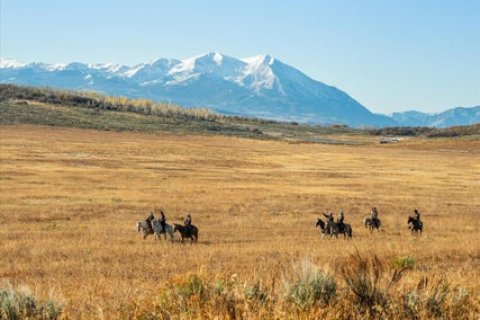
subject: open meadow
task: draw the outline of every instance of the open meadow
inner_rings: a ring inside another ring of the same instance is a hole
[[[0,125],[0,284],[18,289],[26,287],[40,300],[53,299],[63,305],[62,317],[68,319],[145,319],[268,318],[285,319],[346,318],[426,318],[478,319],[480,306],[480,140],[462,138],[448,139],[412,139],[393,144],[379,145],[375,137],[364,137],[365,145],[333,145],[245,139],[237,137],[111,132],[82,129],[21,125]],[[199,229],[199,242],[194,245],[178,243],[179,235],[175,234],[176,242],[144,240],[134,225],[152,210],[157,217],[159,208],[163,209],[169,223],[181,223],[188,212]],[[294,281],[317,267],[321,274],[334,276],[336,287],[331,296],[323,291],[315,300],[293,293]],[[326,211],[336,212],[345,211],[345,221],[353,226],[353,241],[323,239],[314,222]],[[361,224],[373,205],[377,207],[384,231],[371,234]],[[418,207],[425,225],[423,236],[413,237],[407,229],[407,217]],[[371,302],[362,300],[362,294],[354,291],[355,282],[348,279],[364,272],[373,288],[364,288]],[[397,271],[399,279],[392,280],[390,275]]]

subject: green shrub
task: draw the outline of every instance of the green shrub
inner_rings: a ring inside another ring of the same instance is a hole
[[[0,319],[13,320],[30,319],[54,320],[59,318],[62,311],[62,306],[57,301],[49,300],[42,302],[37,301],[28,291],[21,292],[9,288],[7,289],[0,289]]]
[[[200,276],[193,274],[188,277],[187,280],[176,285],[176,290],[177,294],[183,297],[187,298],[191,297],[195,295],[202,297],[206,292],[206,288]]]
[[[307,310],[316,304],[327,304],[335,298],[337,285],[334,277],[331,275],[322,271],[317,266],[306,260],[304,260],[298,265],[294,267],[293,281],[285,281],[284,284],[285,293],[287,301],[293,303],[301,310]]]
[[[403,268],[412,269],[415,265],[415,260],[414,258],[410,256],[405,256],[407,257],[398,257],[393,261],[393,265],[394,267],[399,269]]]

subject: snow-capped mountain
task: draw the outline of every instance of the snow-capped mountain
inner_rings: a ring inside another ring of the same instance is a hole
[[[463,107],[452,108],[440,113],[429,114],[416,111],[409,111],[398,113],[393,113],[392,118],[397,122],[404,126],[418,126],[437,127],[441,128],[459,125],[469,125],[477,123],[480,123],[480,106],[467,108]]]
[[[109,64],[85,64],[76,62],[67,64],[23,63],[12,60],[0,59],[0,82],[81,90],[92,90],[111,95],[120,95],[135,98],[148,98],[158,101],[168,101],[187,106],[204,106],[221,113],[232,114],[310,123],[333,124],[346,124],[352,126],[376,126],[397,125],[395,121],[384,115],[374,114],[343,91],[313,79],[296,69],[268,55],[239,59],[218,53],[210,53],[182,60],[163,58],[133,66]]]

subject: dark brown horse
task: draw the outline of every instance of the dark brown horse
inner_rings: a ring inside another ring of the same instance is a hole
[[[423,229],[423,225],[422,221],[416,219],[410,216],[408,218],[408,227],[410,230],[412,234],[418,234],[422,235]]]
[[[173,229],[173,233],[177,232],[178,231],[180,233],[181,237],[181,243],[183,243],[185,238],[186,239],[191,239],[193,244],[194,241],[196,243],[198,240],[198,229],[197,227],[193,225],[185,226],[178,224],[172,224],[174,225]]]
[[[331,234],[331,236],[335,238],[336,239],[338,238],[338,234],[343,234],[345,239],[352,239],[353,233],[351,225],[346,223],[337,223],[333,221],[333,218],[328,218],[325,226],[325,230],[330,230]]]

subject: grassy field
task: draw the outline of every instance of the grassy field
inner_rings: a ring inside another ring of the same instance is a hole
[[[427,297],[410,318],[478,318],[480,305],[480,139],[413,139],[395,144],[334,145],[246,139],[237,137],[110,132],[82,129],[18,125],[0,125],[0,285],[16,288],[27,286],[38,299],[52,298],[63,303],[63,317],[68,319],[161,318],[242,318],[312,319],[317,318],[385,318],[390,313],[378,309],[382,301],[371,307],[357,301],[349,286],[348,275],[366,269],[372,280],[377,266],[381,275],[376,283],[383,295],[403,301],[413,289]],[[163,208],[169,222],[181,222],[184,215],[189,212],[200,231],[199,244],[191,245],[141,239],[134,224],[158,208]],[[285,297],[285,289],[298,272],[306,275],[306,266],[315,266],[335,277],[338,297],[349,297],[306,306]],[[345,220],[353,226],[353,241],[322,239],[313,223],[325,211],[345,211]],[[426,228],[422,237],[411,237],[405,221],[414,208],[420,210]],[[373,205],[378,208],[385,232],[370,234],[361,224]],[[404,273],[394,286],[382,285],[396,268]],[[432,297],[439,305],[437,314],[429,301]],[[359,138],[371,143],[372,137]]]

